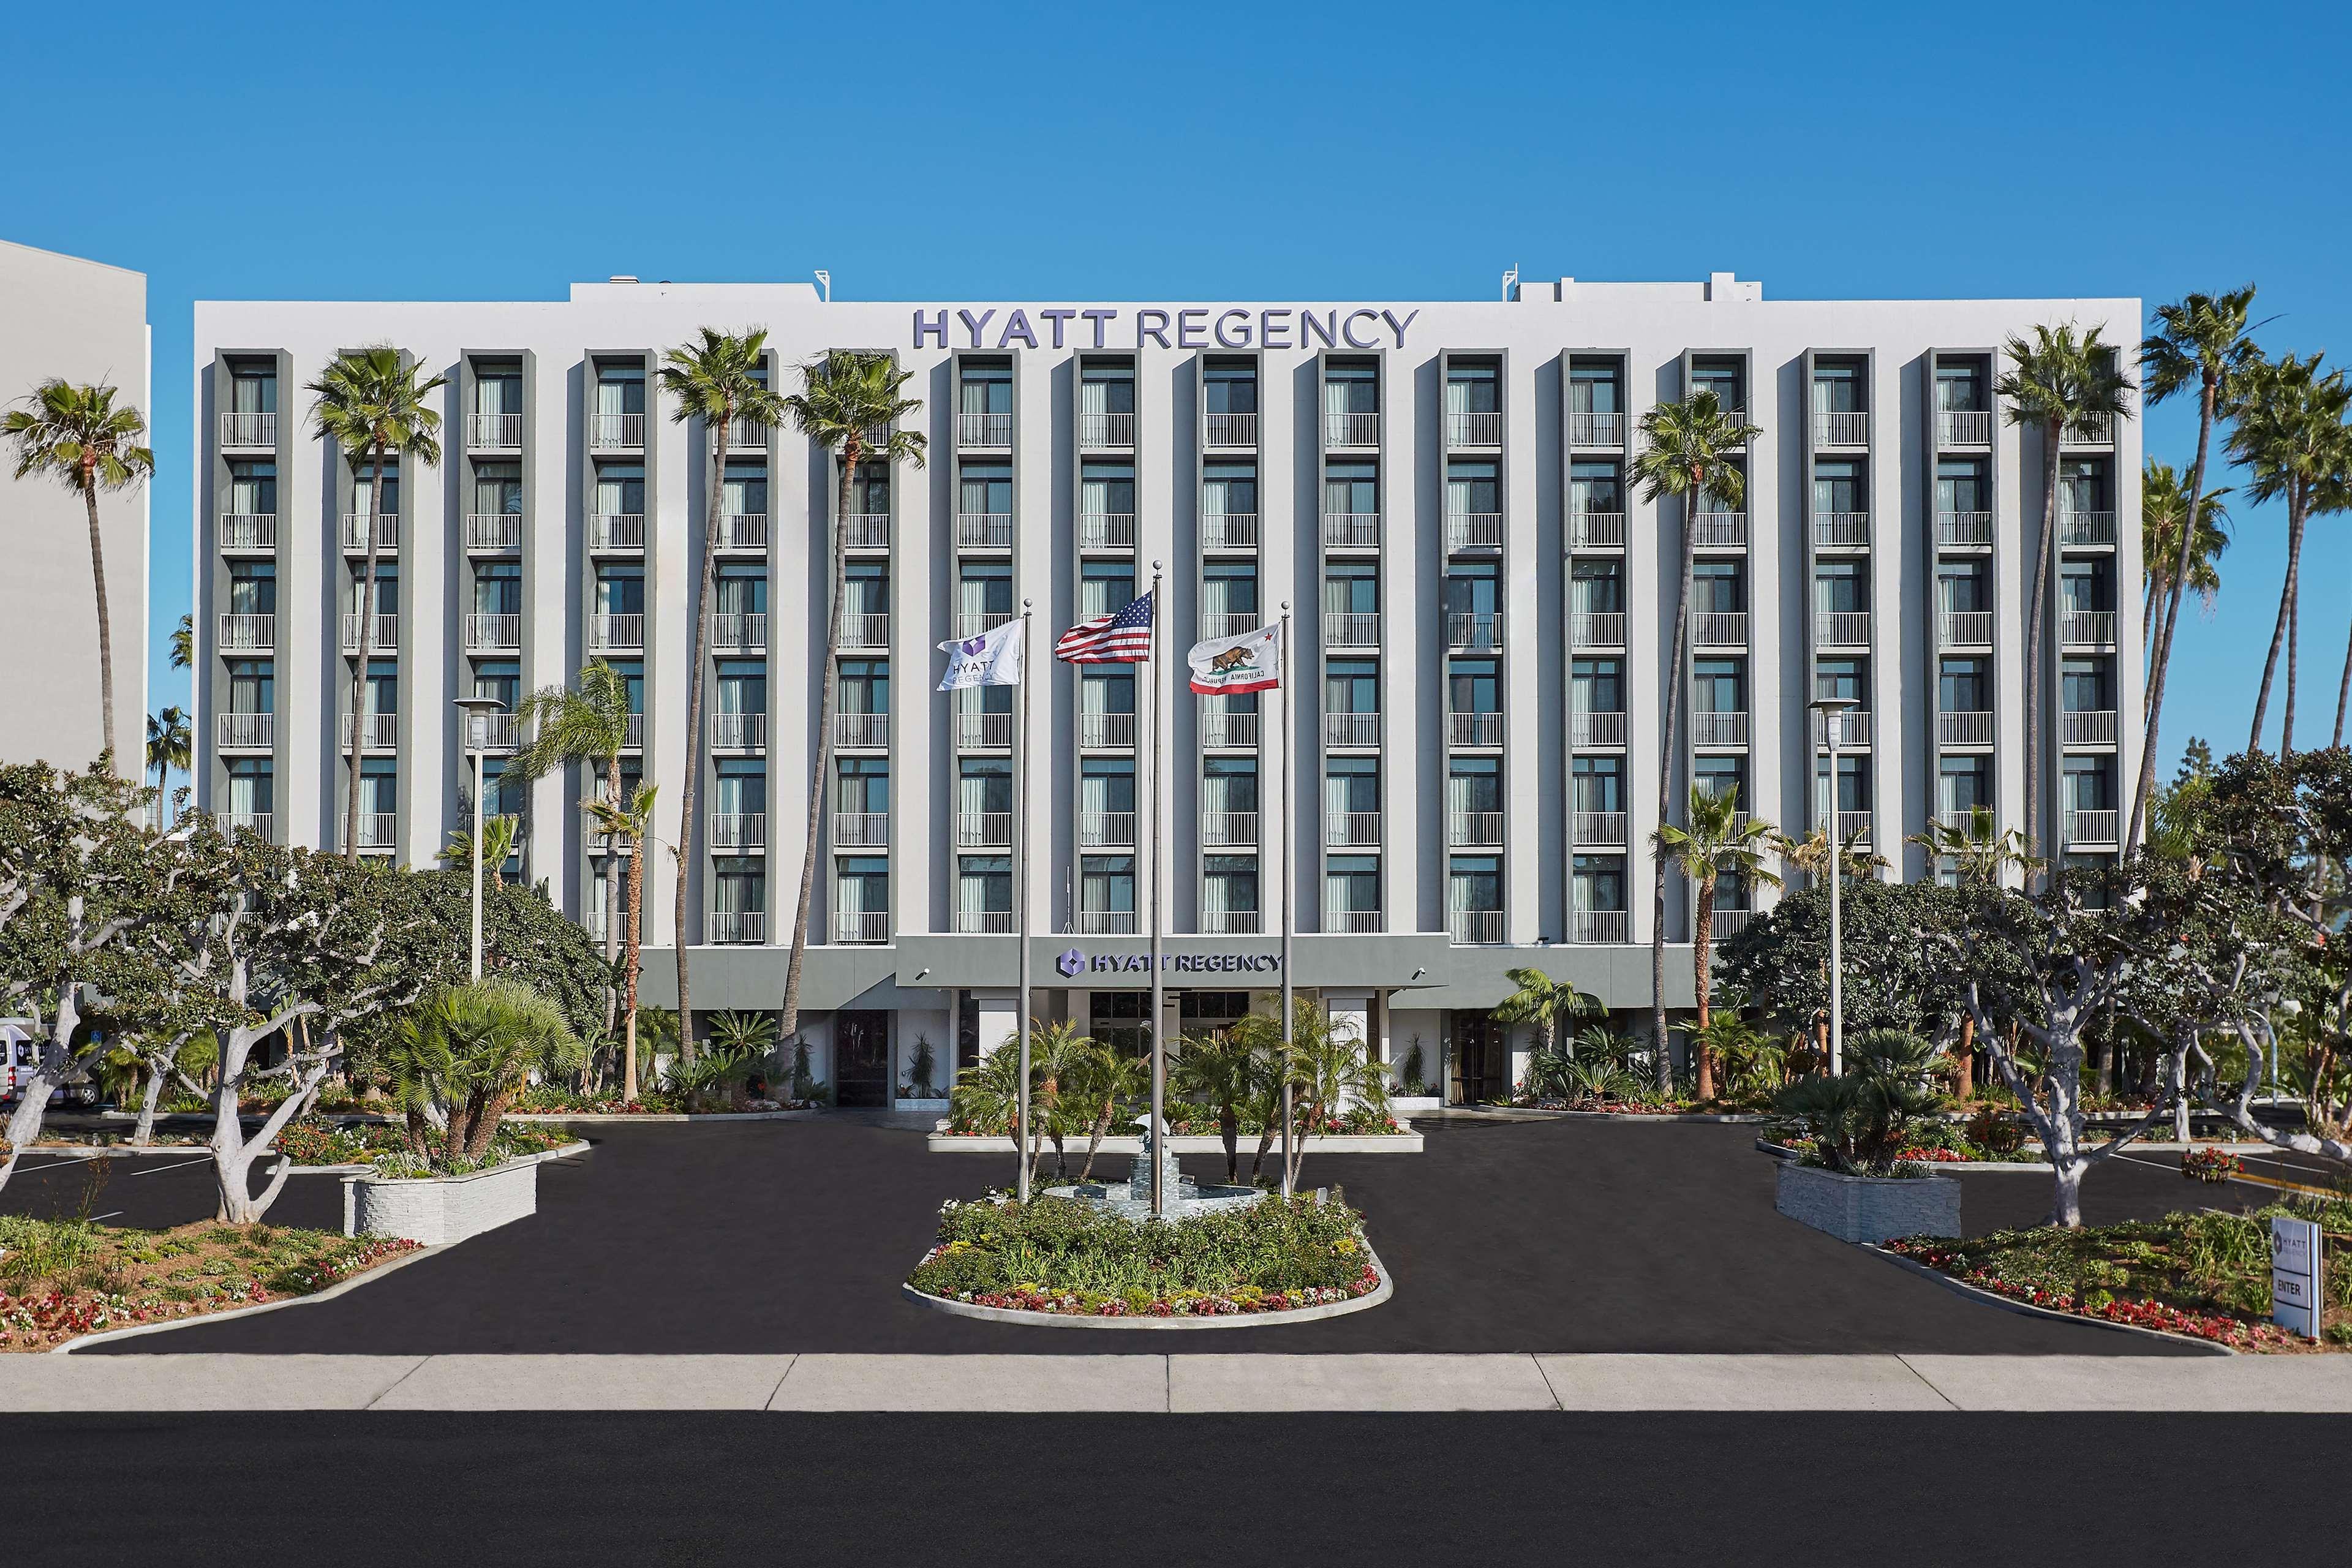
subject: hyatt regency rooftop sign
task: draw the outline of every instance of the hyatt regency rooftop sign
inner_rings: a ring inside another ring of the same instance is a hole
[[[912,347],[990,349],[1081,346],[1141,348],[1149,344],[1166,349],[1348,349],[1404,348],[1407,331],[1419,312],[1369,308],[1135,308],[1130,318],[1117,307],[1059,307],[1000,310],[913,310]]]

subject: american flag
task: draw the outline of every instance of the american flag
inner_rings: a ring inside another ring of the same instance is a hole
[[[1112,615],[1096,617],[1073,626],[1060,637],[1054,648],[1055,658],[1071,663],[1148,661],[1152,637],[1153,593],[1148,592]]]

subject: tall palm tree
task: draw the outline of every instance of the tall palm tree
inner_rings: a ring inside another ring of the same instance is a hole
[[[640,968],[643,864],[647,847],[653,843],[652,828],[656,786],[642,784],[623,806],[599,801],[585,803],[583,807],[607,834],[609,843],[628,847],[626,874],[627,887],[625,927],[623,941],[620,1002],[625,1027],[624,1101],[633,1101],[637,1098],[638,984]]]
[[[1994,811],[1986,805],[1971,806],[1966,823],[1953,824],[1931,816],[1925,830],[1906,840],[1924,848],[1932,860],[1949,861],[1962,883],[1990,888],[1999,886],[2011,868],[2030,873],[2040,866],[2027,852],[2022,834],[2018,829],[2000,830]]]
[[[186,773],[191,769],[193,758],[191,734],[186,716],[176,705],[165,707],[147,720],[145,752],[146,765],[156,772],[157,810],[160,820],[171,771]]]
[[[2352,396],[2341,369],[2321,374],[2319,353],[2305,359],[2288,355],[2273,362],[2257,357],[2243,372],[2229,447],[2234,458],[2249,469],[2248,498],[2257,502],[2284,499],[2288,508],[2288,552],[2279,611],[2255,705],[2248,749],[2257,749],[2283,646],[2287,655],[2280,756],[2290,753],[2297,689],[2301,549],[2308,519],[2332,497],[2347,464],[2345,419]]]
[[[701,420],[710,458],[706,478],[706,527],[693,608],[696,629],[687,718],[687,763],[682,790],[674,913],[681,1055],[690,1064],[696,1053],[689,989],[688,883],[698,847],[697,794],[705,757],[702,714],[710,637],[709,601],[713,595],[723,510],[725,467],[731,426],[737,420],[772,427],[782,423],[782,402],[766,383],[766,331],[760,328],[731,335],[708,327],[699,329],[700,342],[667,351],[658,377],[676,400],[669,416],[676,424]],[[782,1027],[782,1037],[790,1039],[795,1031],[788,1018]]]
[[[2042,437],[2043,474],[2042,526],[2029,599],[2025,662],[2027,729],[2025,832],[2030,848],[2038,846],[2043,776],[2042,736],[2045,733],[2047,647],[2052,638],[2051,580],[2060,546],[2055,521],[2064,429],[2103,417],[2129,416],[2129,389],[2098,327],[2079,335],[2070,322],[2056,327],[2036,326],[2032,340],[2012,336],[2006,346],[2011,367],[1995,383],[2010,423],[2037,430]]]
[[[441,375],[427,376],[411,356],[387,343],[341,353],[307,389],[315,396],[310,421],[315,431],[334,442],[356,474],[364,458],[370,477],[368,507],[363,521],[365,563],[356,658],[352,666],[350,710],[353,718],[349,744],[343,853],[346,860],[357,860],[363,727],[356,721],[363,708],[364,688],[373,651],[378,582],[378,532],[388,459],[395,456],[429,467],[440,462],[439,414],[425,404],[426,395],[446,384]]]
[[[192,668],[194,656],[194,645],[192,612],[183,614],[170,636],[170,667],[176,669]]]
[[[2144,464],[2141,489],[2143,577],[2144,581],[2143,630],[2150,682],[2146,711],[2154,715],[2160,679],[2156,658],[2163,625],[2182,597],[2194,593],[2210,611],[2220,588],[2219,559],[2230,543],[2225,500],[2231,488],[2221,486],[2206,493],[2198,505],[2194,535],[2189,542],[2187,574],[2178,577],[2181,526],[2189,512],[2189,489],[2172,467],[2148,458]]]
[[[922,465],[926,442],[920,432],[898,426],[920,410],[921,401],[902,395],[910,375],[887,353],[835,350],[801,367],[802,389],[781,401],[798,428],[816,447],[837,451],[829,613],[803,861],[782,1004],[782,1029],[788,1037],[797,1029],[803,960],[812,910],[826,787],[833,764],[834,719],[837,702],[837,662],[846,578],[846,550],[853,489],[861,463],[871,456],[891,464],[902,459]]]
[[[518,726],[531,736],[509,761],[506,776],[527,781],[576,763],[589,763],[601,773],[604,804],[617,810],[625,805],[620,755],[628,744],[630,705],[627,678],[602,658],[593,660],[578,673],[576,689],[552,684],[527,696],[518,708]],[[616,980],[608,991],[608,1028],[616,1021],[621,890],[617,858],[620,830],[606,825],[604,955]]]
[[[2198,444],[2185,494],[2203,498],[2212,435],[2217,420],[2229,415],[2242,371],[2260,357],[2249,337],[2249,310],[2256,289],[2252,285],[2216,296],[2191,292],[2179,302],[2157,307],[2156,328],[2139,345],[2144,395],[2153,405],[2196,387],[2200,415]],[[2137,840],[2154,784],[2158,727],[2183,589],[2189,581],[2198,547],[2196,530],[2182,530],[2173,540],[2172,563],[2161,575],[2170,593],[2161,629],[2153,645],[2140,767],[2123,843],[2127,847]],[[2146,542],[2147,495],[2143,489],[2143,537]]]
[[[1777,831],[1769,822],[1748,818],[1737,809],[1737,786],[1718,793],[1694,785],[1690,792],[1686,829],[1662,821],[1654,837],[1654,851],[1662,862],[1671,859],[1696,889],[1693,936],[1697,1029],[1704,1033],[1711,1017],[1711,957],[1716,897],[1722,877],[1776,883],[1780,880],[1764,864]],[[1697,1092],[1701,1100],[1713,1100],[1715,1089],[1710,1051],[1702,1037],[1697,1042]]]
[[[0,432],[16,443],[16,479],[49,473],[84,501],[93,577],[101,692],[100,758],[111,758],[116,742],[110,606],[106,579],[98,494],[130,488],[153,472],[152,451],[136,442],[147,430],[142,412],[128,403],[116,406],[117,388],[101,384],[75,385],[53,377],[24,399],[29,408],[11,410],[0,421]]]
[[[1633,465],[1648,503],[1670,495],[1680,500],[1684,522],[1675,621],[1660,750],[1657,819],[1662,826],[1669,820],[1678,731],[1688,678],[1689,615],[1696,556],[1696,514],[1708,499],[1735,512],[1743,506],[1746,480],[1738,458],[1762,430],[1725,411],[1712,389],[1702,389],[1677,402],[1658,405],[1645,413],[1639,423],[1644,445]],[[1653,994],[1652,1022],[1655,1086],[1662,1096],[1671,1089],[1671,1062],[1664,1003],[1666,880],[1665,858],[1654,855]]]
[[[1527,1024],[1534,1026],[1533,1048],[1539,1053],[1551,1051],[1555,1038],[1580,1022],[1606,1016],[1606,1007],[1598,998],[1579,990],[1570,981],[1558,980],[1538,968],[1511,968],[1505,972],[1517,989],[1489,1012],[1492,1020],[1509,1026]]]

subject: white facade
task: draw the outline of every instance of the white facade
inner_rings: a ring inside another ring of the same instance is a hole
[[[383,542],[399,583],[368,767],[362,846],[423,864],[457,826],[465,764],[452,699],[562,683],[598,653],[642,668],[645,748],[632,764],[660,785],[665,835],[675,832],[709,455],[705,430],[672,422],[653,370],[699,327],[768,329],[772,385],[830,347],[889,350],[908,371],[929,459],[857,492],[849,540],[858,616],[844,647],[845,714],[809,961],[809,1005],[887,1039],[896,1085],[920,1034],[936,1050],[1009,1022],[1013,963],[1007,873],[1012,729],[935,695],[940,641],[1034,603],[1029,896],[1047,1005],[1105,1023],[1097,994],[1149,982],[1107,962],[1141,952],[1155,839],[1166,863],[1156,896],[1181,988],[1225,986],[1196,1016],[1271,985],[1282,864],[1301,937],[1296,973],[1402,1058],[1413,1037],[1473,1095],[1515,1069],[1469,1023],[1508,989],[1505,968],[1537,963],[1623,1007],[1647,1005],[1651,861],[1682,514],[1630,484],[1641,414],[1694,384],[1717,384],[1757,426],[1744,514],[1702,517],[1693,711],[1671,762],[1677,801],[1692,781],[1738,783],[1747,809],[1794,830],[1828,808],[1805,705],[1815,691],[1853,693],[1870,718],[1839,806],[1908,878],[1930,869],[1906,839],[1935,812],[1988,800],[2006,826],[2024,820],[2024,605],[2042,503],[2039,438],[2006,424],[1990,394],[2009,336],[2064,321],[2133,342],[2137,300],[1778,301],[1720,273],[1705,284],[1529,284],[1503,302],[824,303],[805,285],[578,284],[561,303],[199,303],[197,567],[201,802],[266,816],[279,837],[327,846],[341,834],[350,659],[335,645],[359,566],[352,475],[305,431],[302,385],[341,348],[390,342],[448,379],[442,467],[401,474],[399,522]],[[713,691],[705,841],[690,868],[698,1005],[774,1006],[797,887],[826,613],[834,465],[792,431],[748,432],[730,462]],[[2042,821],[2070,853],[2113,853],[2113,814],[2138,757],[2137,597],[2119,579],[2138,558],[2137,423],[2067,443]],[[1269,692],[1255,722],[1210,711],[1183,688],[1183,647],[1281,612],[1295,627],[1289,708]],[[1160,563],[1160,656],[1132,701],[1045,656],[1061,629],[1148,586]],[[528,875],[583,919],[597,910],[575,779],[546,779],[506,805],[525,813]],[[670,944],[670,857],[656,856],[645,899],[649,950]],[[1675,888],[1668,936],[1688,942],[1688,898]],[[1159,769],[1146,746],[1154,694],[1163,703]],[[1286,743],[1293,812],[1276,799]]]

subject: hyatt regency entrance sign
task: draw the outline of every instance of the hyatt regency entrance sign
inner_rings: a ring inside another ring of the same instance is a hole
[[[1278,975],[1283,963],[1279,950],[1266,952],[1162,952],[1160,964],[1163,974],[1208,975]],[[1074,946],[1058,955],[1055,966],[1063,978],[1075,980],[1087,975],[1129,974],[1149,976],[1151,971],[1149,953],[1089,953]]]
[[[1028,310],[956,310],[951,323],[949,308],[912,311],[912,348],[1039,349],[1042,332],[1055,350],[1066,347],[1066,338],[1091,339],[1091,348],[1105,349],[1115,331],[1123,346],[1186,349],[1349,349],[1403,348],[1417,309],[1400,315],[1389,309],[1323,307],[1271,308],[1207,307],[1136,308],[1131,320],[1131,344],[1118,308],[1055,306]]]

